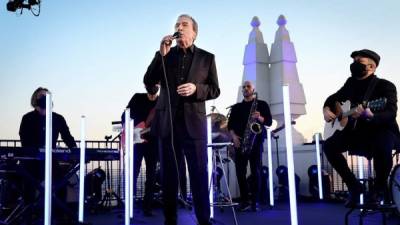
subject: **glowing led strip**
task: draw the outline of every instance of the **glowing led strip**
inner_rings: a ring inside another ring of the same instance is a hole
[[[134,204],[133,192],[134,188],[134,174],[133,170],[134,164],[134,155],[133,157],[134,149],[134,143],[133,139],[134,133],[134,122],[131,118],[129,121],[129,131],[130,129],[129,136],[129,170],[131,174],[129,181],[129,186],[130,212],[130,218],[133,218]]]
[[[291,116],[290,105],[289,90],[289,86],[284,84],[283,89],[283,97],[284,115],[284,119],[286,126],[285,132],[286,140],[287,160],[288,170],[289,192],[290,203],[291,223],[293,225],[298,225],[297,210],[296,194],[295,185],[295,176],[294,169],[293,150],[292,137]]]
[[[318,177],[318,181],[319,193],[319,197],[322,201],[323,197],[323,192],[322,179],[321,168],[320,151],[320,146],[319,133],[315,134],[316,154],[317,163]]]
[[[129,194],[130,188],[129,189],[130,180],[130,174],[129,167],[130,169],[129,154],[130,138],[130,128],[129,124],[130,118],[130,110],[128,107],[125,111],[125,150],[124,158],[125,162],[124,164],[125,176],[125,186],[124,184],[125,190],[125,225],[129,225],[130,223],[130,192]]]
[[[80,161],[79,180],[79,217],[78,219],[80,223],[84,223],[84,191],[85,163],[85,147],[86,149],[85,140],[85,116],[81,116],[81,133],[80,152]]]
[[[51,219],[52,197],[52,192],[53,194],[52,187],[52,98],[51,93],[47,92],[46,95],[46,114],[45,147],[45,203],[44,201],[45,208],[45,212],[44,225],[51,225]]]
[[[270,206],[274,206],[274,197],[273,182],[272,165],[272,155],[271,138],[271,129],[269,128],[267,128],[267,135],[268,153],[267,151],[268,157],[268,169],[269,187],[269,192]]]
[[[210,189],[209,195],[210,207],[210,217],[213,218],[214,218],[214,214],[213,205],[214,201],[213,197],[214,193],[213,188],[212,170],[213,170],[212,166],[213,162],[212,155],[212,147],[208,147],[207,149],[208,165],[207,163],[208,173],[208,182],[209,180],[208,186]],[[211,144],[212,142],[212,138],[211,119],[209,116],[207,119],[207,140],[208,144]]]

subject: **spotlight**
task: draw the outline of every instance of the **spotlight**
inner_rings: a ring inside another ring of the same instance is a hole
[[[288,178],[288,169],[286,166],[280,165],[282,166],[277,167],[276,172],[277,177],[278,175],[278,193],[279,191],[278,199],[282,200],[286,200],[289,199],[289,195]],[[295,173],[295,178],[296,194],[300,193],[299,192],[300,177],[296,174]]]
[[[318,199],[319,197],[318,175],[318,170],[317,165],[312,165],[308,168],[309,184],[309,191],[313,198]],[[331,194],[330,189],[330,181],[329,174],[324,170],[321,171],[322,181],[323,195],[324,199],[329,199]]]
[[[41,0],[9,0],[6,6],[8,11],[12,12],[16,12],[19,8],[21,10],[20,13],[21,15],[23,11],[23,9],[27,9],[31,11],[33,15],[38,16],[39,16],[40,12],[40,6]]]

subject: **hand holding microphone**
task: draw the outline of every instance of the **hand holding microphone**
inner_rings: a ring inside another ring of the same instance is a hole
[[[179,30],[172,35],[168,35],[163,38],[160,45],[160,54],[163,56],[165,56],[170,50],[172,43],[173,40],[176,39],[180,38],[180,35]]]

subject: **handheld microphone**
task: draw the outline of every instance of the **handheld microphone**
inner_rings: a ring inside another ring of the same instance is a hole
[[[172,40],[177,39],[181,37],[181,35],[179,31],[175,32],[172,36],[172,39],[170,40],[165,40],[164,39],[163,44],[170,45],[172,44]]]
[[[175,39],[177,39],[181,37],[181,33],[178,31],[176,32],[171,36]]]

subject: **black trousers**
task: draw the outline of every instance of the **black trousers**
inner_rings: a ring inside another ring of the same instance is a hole
[[[348,151],[352,148],[357,148],[357,152],[374,160],[374,169],[376,174],[375,187],[377,191],[384,191],[387,185],[387,179],[390,173],[392,166],[392,151],[397,145],[398,141],[396,136],[392,132],[383,130],[383,131],[371,133],[363,137],[356,135],[350,130],[345,129],[341,132],[336,132],[332,137],[325,141],[324,146],[324,152],[329,162],[342,178],[350,190],[360,185],[355,176],[350,169],[345,158],[342,153]],[[363,147],[365,150],[364,154],[363,154]]]
[[[148,143],[135,144],[134,149],[135,147],[134,154],[134,192],[136,194],[137,180],[142,162],[143,158],[144,158],[146,166],[146,174],[145,191],[143,205],[143,211],[150,211],[152,208],[152,202],[154,195],[154,189],[156,177],[156,167],[158,159],[158,147],[157,140],[150,139]]]
[[[254,144],[252,149],[249,154],[244,154],[240,152],[240,149],[235,149],[236,153],[235,159],[235,163],[236,173],[240,191],[241,202],[245,203],[251,200],[252,204],[258,203],[259,199],[260,188],[261,164],[262,166],[261,159],[262,150],[263,146],[261,141],[256,141]],[[252,194],[250,199],[249,196],[249,186],[246,175],[247,173],[247,168],[249,161],[250,163],[251,179],[250,190]]]
[[[171,136],[163,138],[159,141],[159,150],[161,166],[162,184],[164,207],[165,225],[177,225],[177,205],[178,183],[178,178],[183,171],[179,169],[184,161],[185,156],[186,158],[192,194],[193,198],[194,210],[199,224],[204,225],[209,224],[210,214],[209,189],[208,184],[207,159],[207,143],[206,139],[193,139],[189,137],[184,122],[179,120],[174,122],[174,133],[173,137],[174,143],[174,148],[172,148],[171,140]],[[179,182],[183,182],[181,178]]]

